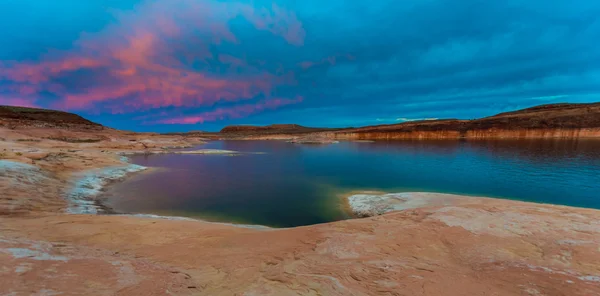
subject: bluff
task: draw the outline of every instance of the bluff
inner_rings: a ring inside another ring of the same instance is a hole
[[[565,104],[556,104],[542,105],[517,111],[507,112],[484,118],[471,120],[460,120],[454,119],[407,122],[398,124],[371,126],[340,130],[327,135],[336,139],[451,139],[468,138],[472,139],[483,138],[600,138],[600,103],[580,104]]]

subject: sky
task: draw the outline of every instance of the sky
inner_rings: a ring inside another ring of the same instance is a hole
[[[600,102],[600,0],[495,0],[375,0],[371,1],[309,0],[0,0],[0,104],[57,109],[76,113],[107,126],[126,130],[163,132],[199,130],[214,131],[231,124],[253,124],[292,123],[318,127],[344,127],[395,123],[420,119],[447,118],[472,119],[536,105],[560,102]]]

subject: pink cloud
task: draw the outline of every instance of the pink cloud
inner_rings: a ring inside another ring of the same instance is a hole
[[[57,61],[45,62],[37,64],[32,63],[30,64],[25,63],[21,64],[17,63],[10,63],[0,64],[0,78],[6,79],[15,82],[38,83],[46,81],[51,77],[62,72],[72,71],[85,68],[92,68],[100,66],[100,62],[91,58],[79,57],[75,57],[71,58],[68,58]]]
[[[249,4],[211,0],[199,1],[195,0],[165,1],[149,0],[138,6],[134,12],[122,12],[115,15],[116,21],[99,33],[82,34],[72,50],[41,57],[40,62],[0,62],[0,80],[6,80],[11,84],[0,86],[0,92],[18,94],[24,102],[37,100],[39,93],[48,92],[59,98],[51,107],[69,110],[96,110],[100,108],[113,113],[124,113],[170,106],[179,107],[211,106],[221,101],[239,101],[248,100],[261,96],[267,99],[254,109],[277,107],[277,99],[269,99],[272,92],[279,86],[293,82],[293,74],[282,72],[273,73],[255,68],[247,63],[244,58],[227,55],[218,56],[219,61],[248,71],[220,74],[203,72],[190,66],[190,60],[206,64],[213,58],[208,45],[224,42],[240,42],[229,28],[229,21],[238,17],[246,18],[257,30],[264,30],[282,38],[292,45],[303,45],[305,33],[301,23],[293,13],[274,5],[270,7],[255,7]],[[73,76],[76,71],[90,71],[92,75],[76,87],[67,87],[57,78]],[[240,109],[238,114],[245,113]]]
[[[301,96],[294,99],[285,99],[279,98],[261,101],[255,104],[249,104],[241,105],[225,108],[218,108],[211,111],[200,113],[201,114],[164,119],[156,121],[153,123],[166,124],[194,124],[225,119],[241,118],[249,115],[271,109],[275,109],[282,106],[299,103],[304,99]]]
[[[6,96],[0,96],[0,105],[16,106],[27,107],[40,107],[34,102],[28,99],[18,98]]]
[[[309,61],[304,61],[300,63],[299,62],[300,67],[304,69],[307,69],[315,65],[315,62]]]

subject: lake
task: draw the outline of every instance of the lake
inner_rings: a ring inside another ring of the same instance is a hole
[[[493,197],[600,209],[600,141],[588,140],[545,140],[441,141],[426,141],[343,142],[330,145],[302,145],[276,141],[214,141],[195,148],[225,149],[246,152],[263,152],[263,154],[243,154],[238,156],[166,154],[130,156],[132,163],[154,168],[149,172],[137,174],[120,183],[110,186],[107,193],[107,203],[117,211],[191,217],[215,221],[285,227],[322,223],[348,218],[341,205],[341,197],[353,191],[372,190],[391,192],[422,191]]]

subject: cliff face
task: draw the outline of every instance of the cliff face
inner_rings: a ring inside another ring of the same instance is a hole
[[[555,138],[600,138],[600,128],[584,129],[533,129],[511,130],[498,129],[476,130],[469,130],[465,132],[455,131],[395,131],[343,132],[330,134],[333,138],[343,140],[381,140],[404,139],[459,139],[463,138],[467,139],[512,138],[542,139],[546,138],[550,139]]]
[[[544,105],[517,111],[504,113],[485,118],[473,120],[443,120],[412,122],[390,125],[373,126],[353,129],[347,129],[330,134],[333,138],[340,139],[436,139],[481,138],[572,138],[576,137],[585,138],[600,138],[600,103],[592,104],[562,104]]]

